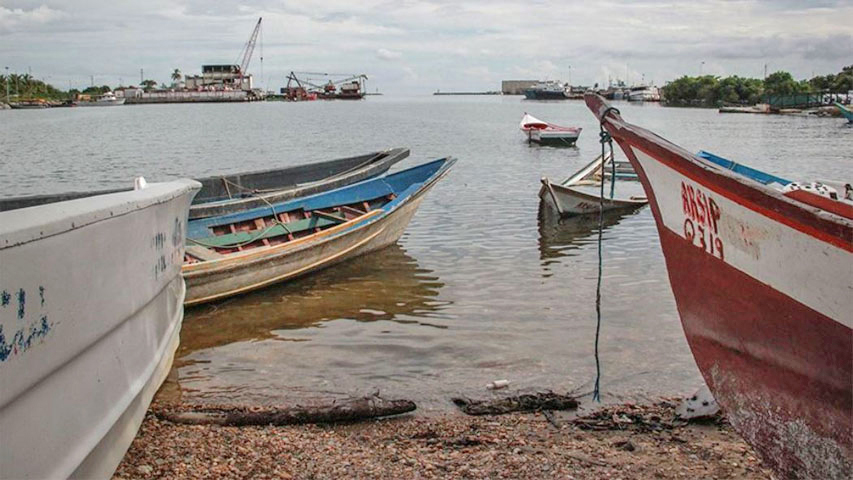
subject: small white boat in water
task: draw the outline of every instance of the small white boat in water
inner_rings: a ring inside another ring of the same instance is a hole
[[[578,127],[565,127],[543,121],[525,112],[519,126],[520,130],[527,136],[528,142],[534,142],[541,145],[564,146],[574,146],[578,139],[582,129]]]
[[[41,197],[43,205],[10,210],[15,202],[0,200],[0,423],[0,478],[110,478],[135,436],[153,396],[170,370],[183,318],[184,282],[181,275],[188,207],[200,184],[189,179],[171,182],[150,184],[140,189],[63,201],[61,195]]]
[[[609,153],[602,169],[601,155],[561,183],[552,183],[546,176],[541,179],[542,186],[539,193],[543,205],[554,210],[562,216],[568,216],[598,213],[599,209],[601,181],[605,182],[604,189],[605,193],[602,206],[604,211],[637,209],[649,203],[633,169],[627,160],[615,161]]]
[[[112,106],[123,105],[126,99],[117,97],[112,91],[105,93],[90,100],[79,100],[75,102],[75,106]]]

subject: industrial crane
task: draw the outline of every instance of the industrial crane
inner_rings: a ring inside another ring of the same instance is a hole
[[[243,78],[247,71],[251,59],[262,24],[262,17],[260,17],[242,52],[242,60],[240,64],[240,83],[243,84]],[[263,54],[261,50],[260,62],[263,63]]]
[[[291,72],[288,77],[288,88],[293,81],[300,87],[308,86],[322,98],[361,98],[365,90],[364,82],[368,79],[367,75],[361,74],[347,74],[312,72]],[[337,93],[338,87],[341,87],[341,93]],[[304,76],[298,79],[297,74]]]

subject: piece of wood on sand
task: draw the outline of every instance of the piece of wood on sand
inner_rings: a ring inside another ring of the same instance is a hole
[[[181,424],[210,424],[228,426],[292,425],[301,424],[352,422],[407,413],[416,410],[416,404],[408,399],[388,400],[375,395],[338,401],[324,405],[284,407],[250,407],[222,406],[191,408],[161,407],[153,411],[159,419]]]
[[[473,400],[466,398],[453,398],[452,401],[465,413],[469,415],[495,415],[516,412],[531,412],[551,410],[565,410],[576,409],[580,403],[573,397],[549,392],[539,392],[541,393],[523,394],[489,400]]]

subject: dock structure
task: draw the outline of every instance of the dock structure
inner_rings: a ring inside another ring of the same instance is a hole
[[[232,91],[163,91],[145,92],[139,91],[134,95],[126,96],[125,104],[146,104],[169,103],[202,103],[225,102],[246,102],[260,100],[264,99],[260,96],[256,95],[254,91],[234,90]]]

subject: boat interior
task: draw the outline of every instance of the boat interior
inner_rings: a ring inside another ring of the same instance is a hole
[[[194,263],[219,259],[225,255],[261,247],[271,247],[314,235],[347,223],[359,220],[367,220],[412,196],[425,185],[435,180],[454,163],[454,159],[440,159],[383,177],[368,180],[331,191],[233,214],[189,221],[185,262]]]

